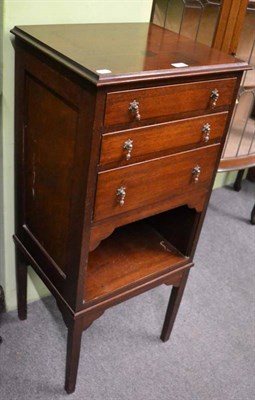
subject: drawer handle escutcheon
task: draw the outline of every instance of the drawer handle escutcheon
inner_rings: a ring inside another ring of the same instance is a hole
[[[194,182],[196,183],[198,182],[201,171],[201,167],[198,165],[194,167],[192,173]]]
[[[129,139],[125,141],[123,145],[123,149],[127,151],[126,156],[126,160],[129,160],[131,157],[131,153],[133,149],[133,140],[131,139]]]
[[[118,188],[116,192],[117,200],[120,206],[123,206],[125,201],[126,191],[126,187],[122,186],[119,188]]]
[[[211,104],[212,108],[215,108],[218,100],[219,98],[219,91],[217,89],[213,89],[215,90],[212,90],[211,95],[210,97],[212,102]]]
[[[139,109],[139,101],[138,103],[135,99],[134,101],[130,102],[129,107],[129,111],[131,111],[131,113],[135,115],[135,119],[139,121],[141,118],[140,112]]]
[[[207,123],[203,126],[202,130],[203,136],[203,140],[204,142],[208,142],[210,138],[210,135],[211,127],[209,123]]]

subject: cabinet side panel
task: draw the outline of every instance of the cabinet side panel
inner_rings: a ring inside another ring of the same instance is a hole
[[[72,178],[78,115],[77,111],[62,98],[40,81],[27,74],[25,88],[27,105],[26,103],[25,138],[25,169],[26,173],[25,182],[25,224],[28,230],[46,251],[62,271],[66,271],[66,253],[71,200]]]
[[[32,266],[48,287],[60,301],[65,301],[73,311],[82,304],[84,288],[84,277],[88,250],[90,221],[93,209],[93,200],[99,149],[100,134],[105,96],[103,95],[100,103],[97,129],[94,133],[94,124],[97,99],[97,88],[54,60],[22,41],[15,40],[16,79],[15,90],[15,155],[16,215],[15,242],[27,257]]]

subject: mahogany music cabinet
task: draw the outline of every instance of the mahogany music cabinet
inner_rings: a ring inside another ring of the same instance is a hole
[[[18,305],[19,319],[26,319],[27,266],[31,265],[55,297],[68,329],[65,390],[70,393],[75,390],[82,332],[108,308],[163,283],[173,287],[161,336],[162,341],[168,340],[177,313],[193,258],[243,71],[248,68],[248,64],[152,24],[129,24],[56,25],[15,27],[12,32],[15,36],[16,70],[15,154],[16,162],[16,230],[15,234]]]

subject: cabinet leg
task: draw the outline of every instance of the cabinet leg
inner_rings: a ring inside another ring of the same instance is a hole
[[[175,285],[172,289],[171,294],[168,305],[165,318],[163,327],[162,332],[160,337],[163,342],[165,342],[169,339],[175,320],[180,304],[183,294],[188,276],[189,272],[189,270],[185,270],[183,274],[181,279],[180,284],[177,288]]]
[[[237,176],[233,187],[236,192],[237,190],[237,192],[241,190],[241,186],[242,180],[245,170],[243,169],[244,170],[239,170]]]
[[[68,329],[67,349],[66,360],[66,366],[65,389],[68,394],[74,393],[75,389],[77,376],[79,360],[81,343],[82,331],[83,331],[82,320],[78,319],[79,320],[73,320]]]
[[[255,204],[254,204],[251,214],[251,224],[255,225]]]
[[[16,276],[17,296],[17,300],[18,316],[20,320],[25,320],[27,317],[27,264],[22,253],[18,250],[16,248]]]

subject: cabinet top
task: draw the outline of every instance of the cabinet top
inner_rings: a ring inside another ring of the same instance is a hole
[[[180,76],[189,76],[248,69],[247,63],[221,52],[153,24],[147,23],[122,23],[110,24],[82,24],[23,26],[14,27],[11,32],[17,37],[48,55],[98,86],[123,82],[168,78]]]

